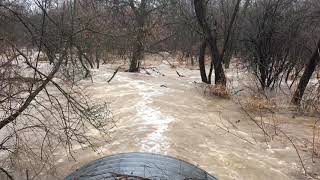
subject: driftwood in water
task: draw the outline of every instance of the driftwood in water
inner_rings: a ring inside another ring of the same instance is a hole
[[[165,76],[165,74],[161,73],[158,69],[157,67],[142,67],[140,68],[145,70],[147,75],[151,75],[152,74],[148,71],[146,70],[150,69],[154,72],[162,76]]]
[[[119,71],[120,67],[118,67],[115,71],[111,77],[107,82],[110,83],[113,78],[114,78],[118,71]]]
[[[177,75],[180,77],[184,77],[186,76],[182,75],[176,70]]]

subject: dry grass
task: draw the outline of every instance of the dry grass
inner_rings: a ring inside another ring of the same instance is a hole
[[[305,112],[312,113],[320,113],[320,101],[317,99],[307,99],[301,102],[300,110]]]
[[[208,95],[216,96],[228,99],[230,98],[230,94],[225,86],[219,85],[209,85],[208,87],[208,91],[206,91],[210,94]]]
[[[256,96],[251,96],[246,99],[245,100],[245,108],[250,111],[255,111],[268,110],[272,110],[276,109],[276,104],[274,99],[265,97],[266,96],[258,95],[254,95]]]
[[[302,101],[301,102],[301,106],[300,104],[299,110],[305,113],[315,114],[319,114],[320,112],[320,87],[319,82],[313,85],[312,85],[307,89]]]

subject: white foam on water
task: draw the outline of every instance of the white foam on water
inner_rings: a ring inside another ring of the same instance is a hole
[[[153,106],[154,98],[161,96],[166,92],[171,91],[167,89],[160,88],[160,84],[158,85],[154,83],[148,83],[145,81],[130,78],[119,73],[117,76],[117,81],[125,84],[121,85],[131,89],[133,93],[138,94],[140,98],[134,106],[137,112],[135,116],[137,120],[136,124],[140,124],[138,131],[144,131],[148,132],[151,130],[152,132],[143,137],[140,143],[141,151],[148,152],[167,154],[168,149],[169,151],[170,144],[166,135],[165,134],[171,121],[174,121],[174,118],[163,114],[160,109]],[[119,96],[128,94],[132,94],[129,92],[119,92]]]
[[[160,90],[155,87],[151,86],[151,84],[146,84],[144,81],[136,80],[129,83],[136,89],[141,97],[141,100],[136,104],[137,116],[141,118],[145,122],[142,124],[151,125],[153,132],[146,136],[141,142],[141,150],[144,151],[159,153],[166,153],[170,146],[166,136],[164,134],[168,128],[170,122],[174,121],[174,118],[163,115],[160,110],[152,106],[153,98],[163,95],[163,90]],[[140,127],[143,128],[145,127]]]

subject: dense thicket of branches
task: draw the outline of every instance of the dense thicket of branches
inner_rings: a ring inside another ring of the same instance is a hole
[[[305,44],[301,42],[304,37],[304,30],[308,24],[308,13],[309,9],[306,4],[302,4],[298,1],[286,0],[277,0],[267,1],[262,0],[260,1],[254,1],[247,11],[247,15],[243,25],[245,53],[251,69],[253,70],[261,85],[262,89],[270,87],[272,88],[277,87],[284,73],[295,66],[298,69],[302,61],[306,60],[306,53]]]
[[[62,146],[72,153],[72,143],[91,144],[91,140],[84,132],[93,127],[104,134],[110,123],[109,110],[103,105],[92,104],[81,92],[76,85],[78,80],[90,77],[90,68],[100,68],[101,63],[128,63],[128,72],[138,72],[145,53],[168,52],[178,56],[194,65],[198,63],[202,82],[210,84],[213,75],[216,83],[226,88],[226,78],[223,65],[228,69],[231,58],[237,56],[255,76],[262,89],[276,89],[283,83],[289,84],[290,89],[304,72],[293,99],[296,104],[300,102],[310,79],[319,63],[320,1],[316,0],[165,0],[33,0],[0,0],[0,150],[16,157],[24,155],[31,156],[46,162],[50,162],[50,147]],[[1,170],[5,171],[15,164],[9,157]],[[31,147],[30,142],[44,142],[38,147]],[[31,174],[36,177],[41,168],[34,168]],[[206,56],[210,56],[210,62],[206,63]],[[209,72],[205,71],[209,63]]]
[[[54,152],[63,147],[71,156],[74,145],[78,144],[82,146],[91,147],[94,140],[86,133],[94,129],[99,131],[102,135],[106,135],[108,129],[112,123],[110,113],[107,106],[92,103],[75,84],[84,74],[88,75],[87,65],[91,63],[89,59],[81,61],[81,56],[86,56],[79,45],[79,36],[89,23],[80,28],[80,19],[77,19],[76,1],[59,5],[49,1],[33,2],[31,6],[22,1],[1,1],[0,8],[0,85],[0,134],[1,170],[11,178],[10,174],[21,167],[28,170],[30,179],[42,172],[51,171],[54,166]],[[14,174],[19,180],[19,172]]]

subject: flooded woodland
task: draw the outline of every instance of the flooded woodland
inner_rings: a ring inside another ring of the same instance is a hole
[[[169,156],[190,163],[218,179],[268,180],[320,179],[320,42],[319,38],[320,4],[318,0],[208,0],[167,0],[106,0],[102,1],[84,0],[4,0],[0,1],[0,180],[62,179],[90,162],[101,158],[124,153],[138,152]],[[167,175],[163,177],[134,177],[133,173],[114,176],[109,179],[176,179]],[[89,176],[73,178],[90,179]],[[124,168],[130,168],[123,163]]]

